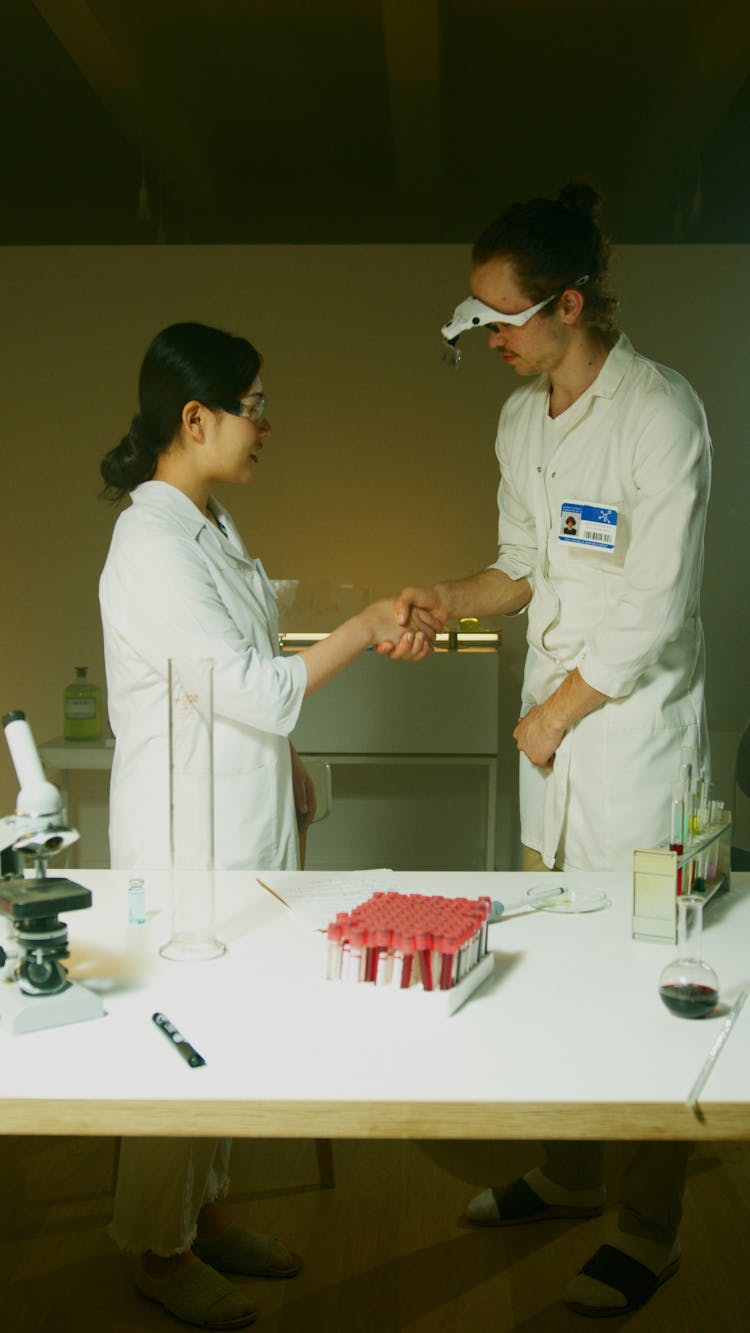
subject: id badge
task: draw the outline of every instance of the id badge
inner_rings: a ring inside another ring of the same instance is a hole
[[[590,547],[603,551],[613,551],[616,543],[618,512],[616,508],[596,505],[588,505],[575,502],[564,502],[561,507],[559,540],[564,543]]]

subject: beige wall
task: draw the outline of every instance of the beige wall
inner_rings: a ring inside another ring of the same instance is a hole
[[[0,249],[0,288],[2,292],[3,622],[0,704],[26,709],[39,742],[61,731],[61,692],[79,662],[104,681],[96,590],[113,520],[112,510],[98,498],[98,458],[125,432],[134,409],[137,369],[148,339],[164,324],[190,317],[248,335],[263,352],[273,432],[253,487],[229,498],[251,550],[261,554],[272,578],[331,579],[386,593],[409,581],[466,573],[493,558],[496,543],[494,429],[498,407],[516,381],[476,338],[466,338],[464,363],[457,374],[439,360],[439,327],[467,290],[467,249],[457,246],[257,247],[46,247]],[[709,707],[725,772],[740,722],[749,712],[747,603],[748,419],[745,388],[750,247],[624,247],[615,253],[614,270],[623,302],[623,326],[641,351],[683,370],[705,399],[716,445],[715,485],[707,547],[705,612],[710,667]],[[506,721],[514,720],[522,649],[520,620],[506,627]],[[16,787],[7,755],[0,759],[0,813],[11,809]],[[512,810],[512,747],[508,745],[502,809]]]

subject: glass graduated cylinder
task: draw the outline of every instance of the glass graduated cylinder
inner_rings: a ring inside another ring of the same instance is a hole
[[[171,937],[159,950],[161,956],[174,961],[195,962],[220,957],[227,947],[214,936],[214,797],[213,774],[213,663],[210,659],[200,660],[170,659],[168,663],[170,832]]]

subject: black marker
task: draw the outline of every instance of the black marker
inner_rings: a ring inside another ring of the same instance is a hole
[[[187,1041],[179,1031],[163,1013],[157,1012],[152,1015],[152,1020],[174,1046],[179,1054],[191,1068],[196,1068],[206,1064],[205,1060]]]

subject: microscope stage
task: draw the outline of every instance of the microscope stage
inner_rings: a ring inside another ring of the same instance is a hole
[[[54,916],[61,912],[91,907],[92,901],[91,891],[64,878],[24,879],[19,877],[8,877],[0,880],[0,911],[15,922],[31,921]]]

